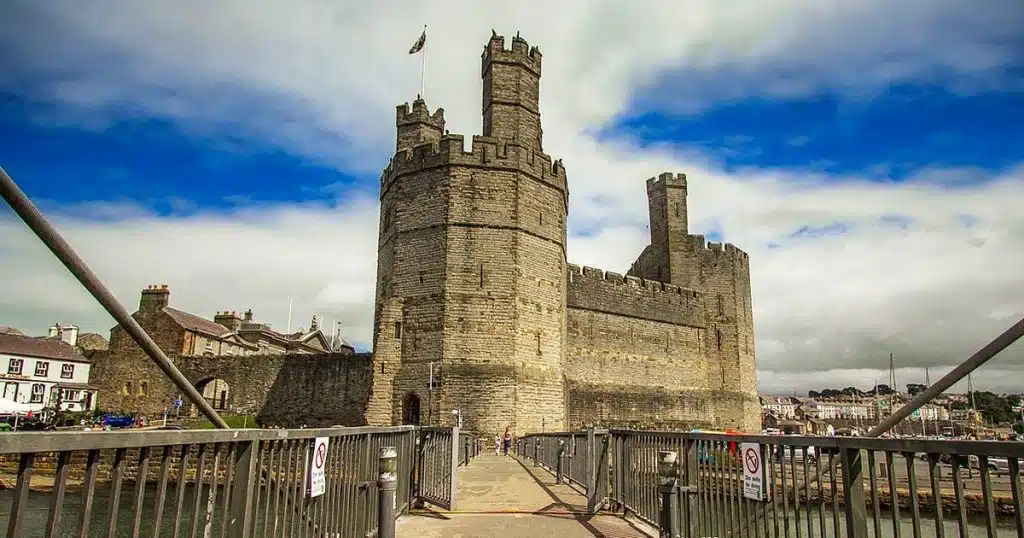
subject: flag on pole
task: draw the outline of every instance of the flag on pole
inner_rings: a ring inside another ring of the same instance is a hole
[[[415,54],[421,51],[425,45],[426,39],[426,28],[424,28],[422,34],[412,46],[409,51],[409,55]]]

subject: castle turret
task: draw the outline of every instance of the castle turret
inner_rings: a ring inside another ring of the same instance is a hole
[[[505,139],[513,139],[528,147],[542,150],[542,133],[540,124],[539,97],[542,57],[538,47],[531,48],[528,43],[517,34],[513,39],[511,51],[505,49],[504,37],[494,34],[485,47],[482,56],[483,98],[482,106],[483,118],[483,136]]]
[[[439,141],[444,132],[445,125],[444,110],[440,107],[431,115],[425,101],[418,95],[410,110],[409,102],[396,107],[396,126],[397,132],[396,151],[410,149],[420,144]]]
[[[378,251],[377,308],[374,354],[379,377],[394,371],[393,421],[451,425],[452,410],[460,410],[468,431],[497,433],[509,427],[517,432],[562,429],[566,422],[564,375],[566,276],[565,249],[568,196],[564,166],[541,151],[538,105],[540,53],[517,36],[506,51],[503,37],[493,36],[483,54],[484,102],[484,136],[474,136],[468,148],[462,135],[444,133],[440,111],[431,116],[422,100],[398,109],[398,149],[381,177],[381,215]]]

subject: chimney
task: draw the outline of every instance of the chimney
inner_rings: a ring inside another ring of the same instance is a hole
[[[61,326],[59,323],[55,323],[54,325],[49,328],[48,337],[53,338],[61,336]]]
[[[214,322],[224,327],[233,332],[237,332],[240,328],[242,320],[238,315],[237,312],[231,311],[226,311],[217,313],[214,318]]]
[[[154,313],[158,312],[163,308],[168,306],[169,302],[169,290],[166,284],[160,285],[149,285],[146,289],[142,290],[140,300],[139,311],[143,313]]]
[[[61,340],[67,343],[72,346],[75,346],[77,343],[77,338],[79,334],[79,327],[72,325],[64,327],[61,331],[60,336]]]
[[[244,317],[244,321],[250,323],[253,321],[253,313],[251,309],[251,308],[245,312]]]

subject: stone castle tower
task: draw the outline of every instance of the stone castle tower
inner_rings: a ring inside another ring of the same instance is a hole
[[[374,377],[393,386],[392,401],[373,400],[369,414],[392,417],[391,423],[452,424],[454,410],[461,411],[466,429],[482,434],[560,430],[589,423],[619,426],[719,427],[760,428],[747,255],[731,245],[706,245],[703,237],[687,234],[685,176],[666,174],[648,181],[652,239],[627,276],[566,264],[567,181],[564,166],[543,152],[539,105],[542,54],[517,35],[507,50],[504,37],[492,35],[481,56],[483,136],[473,136],[468,149],[463,136],[446,133],[443,108],[431,113],[422,98],[396,108],[396,153],[382,174],[374,344]]]

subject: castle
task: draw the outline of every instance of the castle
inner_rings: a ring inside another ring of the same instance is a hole
[[[592,424],[623,427],[734,428],[757,433],[760,425],[748,255],[732,245],[708,244],[703,236],[688,234],[686,176],[667,173],[647,180],[651,241],[625,275],[566,263],[568,191],[566,167],[543,152],[539,104],[542,53],[517,35],[507,50],[504,37],[492,35],[481,56],[483,136],[473,136],[468,151],[463,135],[447,134],[443,108],[431,113],[422,99],[396,107],[396,152],[382,174],[373,364],[375,383],[391,383],[392,397],[371,400],[367,415],[390,416],[393,423],[451,424],[453,410],[460,412],[466,428],[477,433],[552,431]]]

